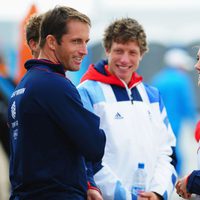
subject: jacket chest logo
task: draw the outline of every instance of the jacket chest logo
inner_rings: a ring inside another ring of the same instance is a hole
[[[114,117],[114,119],[115,119],[119,120],[117,119],[123,119],[124,117],[118,112],[117,112]]]

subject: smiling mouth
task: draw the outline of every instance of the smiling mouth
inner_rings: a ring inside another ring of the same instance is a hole
[[[83,58],[81,57],[82,58],[78,57],[80,58],[75,58],[74,60],[75,62],[80,64],[82,62]]]
[[[131,68],[133,66],[127,66],[117,65],[117,67],[121,70],[127,70]]]

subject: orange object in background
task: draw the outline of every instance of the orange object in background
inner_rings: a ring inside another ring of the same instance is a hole
[[[17,69],[16,80],[15,78],[16,83],[18,83],[26,72],[26,69],[24,68],[24,64],[26,61],[27,60],[32,58],[32,55],[30,50],[27,44],[26,44],[25,27],[26,23],[30,16],[37,12],[37,10],[36,5],[33,4],[29,10],[26,16],[23,20],[20,25],[20,42],[19,49],[18,60]]]
[[[7,68],[6,66],[2,55],[0,55],[0,76],[5,77],[9,76],[8,75]]]

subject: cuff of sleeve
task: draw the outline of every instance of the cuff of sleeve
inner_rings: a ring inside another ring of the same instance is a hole
[[[102,194],[99,188],[91,185],[91,183],[89,181],[87,182],[88,190],[90,189],[98,191],[101,195],[102,195]]]
[[[190,174],[186,177],[185,182],[186,187],[188,183],[188,181]]]
[[[195,170],[187,177],[186,182],[187,183],[186,186],[187,192],[192,193],[193,193],[193,184],[195,177],[196,176],[198,171],[196,170]]]

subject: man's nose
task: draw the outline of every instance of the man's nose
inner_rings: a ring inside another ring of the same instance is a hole
[[[124,53],[121,57],[121,62],[124,63],[128,63],[130,59],[128,53]]]
[[[84,55],[87,55],[88,53],[87,44],[82,44],[80,47],[79,52]]]

